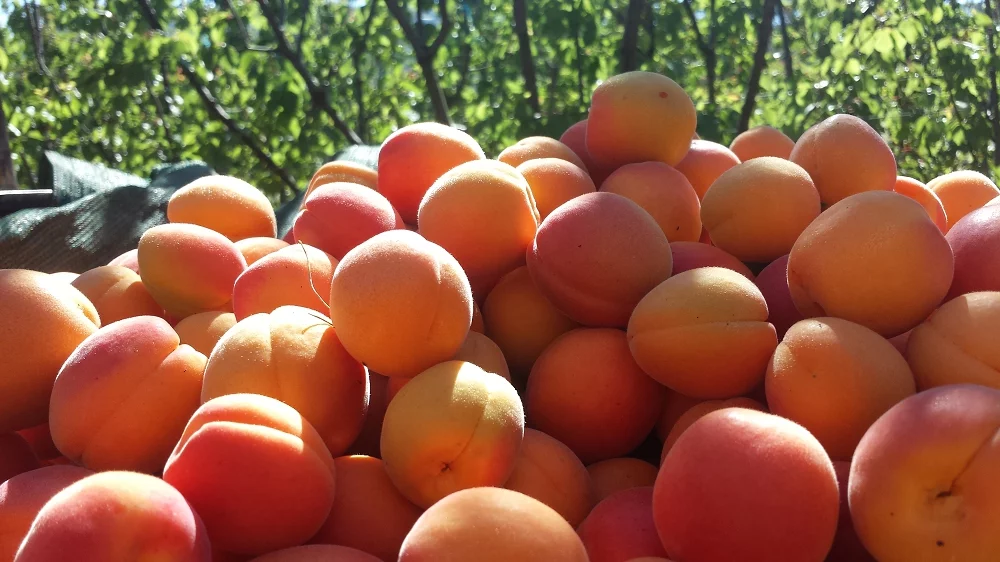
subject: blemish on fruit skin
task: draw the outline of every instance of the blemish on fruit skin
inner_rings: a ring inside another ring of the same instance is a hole
[[[659,92],[659,97],[665,99],[669,96],[668,95],[667,92],[663,91]]]

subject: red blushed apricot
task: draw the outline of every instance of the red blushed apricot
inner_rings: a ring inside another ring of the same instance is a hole
[[[848,497],[854,528],[867,550],[880,562],[898,562],[918,560],[984,562],[993,560],[1000,549],[1000,534],[995,532],[1000,515],[1000,489],[996,477],[1000,464],[1000,391],[976,385],[950,385],[918,393],[893,407],[871,427],[857,448],[850,471]]]
[[[785,255],[772,262],[761,270],[754,281],[764,297],[768,308],[768,320],[775,327],[778,337],[782,338],[791,326],[804,318],[795,306],[788,285],[787,273],[789,256]]]
[[[67,486],[57,493],[42,507],[14,558],[15,562],[54,562],[67,560],[67,552],[75,562],[104,562],[124,559],[172,562],[211,562],[211,547],[202,521],[178,490],[154,476],[130,472],[109,471],[87,476]]]
[[[518,492],[501,488],[479,487],[453,493],[434,505],[422,515],[404,541],[398,562],[427,562],[447,560],[475,560],[481,562],[588,562],[587,553],[573,528],[554,510],[539,501]]]
[[[720,267],[732,270],[752,281],[755,279],[751,270],[742,262],[732,255],[710,244],[699,242],[682,241],[670,243],[673,260],[673,275],[700,268],[709,267]]]
[[[595,183],[585,169],[569,161],[556,158],[540,158],[526,161],[515,168],[528,183],[539,214],[539,220],[544,220],[554,209],[575,197],[596,191]]]
[[[498,374],[506,380],[511,382],[511,375],[502,351],[494,342],[484,335],[470,330],[463,345],[451,360],[465,361],[476,365],[487,372]]]
[[[840,507],[837,531],[835,537],[834,542],[824,562],[877,562],[864,547],[855,531],[849,508],[848,497],[850,466],[850,461],[834,461],[833,463],[838,482],[838,486],[840,494]]]
[[[590,474],[591,488],[594,500],[598,503],[615,493],[624,490],[649,486],[653,486],[658,470],[656,466],[639,459],[622,457],[597,462],[588,466],[586,471]]]
[[[765,125],[752,128],[736,136],[728,148],[743,162],[756,158],[768,156],[789,159],[791,153],[794,146],[794,141],[778,129]]]
[[[895,157],[885,140],[870,126],[858,117],[844,114],[839,114],[830,117],[808,129],[796,142],[789,159],[806,170],[812,178],[824,204],[832,205],[849,196],[863,192],[877,190],[892,190],[895,185],[897,174]]]
[[[262,258],[246,269],[235,281],[232,293],[232,307],[237,321],[259,313],[270,313],[282,306],[293,305],[311,309],[325,316],[329,314],[329,307],[323,297],[329,294],[333,274],[339,262],[335,257],[317,248],[303,244],[295,244],[272,253]]]
[[[966,215],[975,210],[984,206],[990,201],[1000,195],[1000,190],[992,180],[979,172],[965,170],[952,172],[938,177],[930,181],[926,186],[940,199],[947,218],[947,226],[949,230]]]
[[[216,231],[233,241],[254,237],[274,237],[278,233],[275,212],[266,196],[255,187],[238,178],[220,175],[212,175],[199,178],[180,188],[171,195],[166,212],[168,220],[172,223],[187,223],[196,224]]]
[[[661,415],[656,427],[656,434],[660,441],[664,441],[677,421],[688,409],[704,400],[688,396],[668,389],[662,410]]]
[[[389,477],[404,496],[416,505],[426,508],[455,491],[480,486],[502,486],[512,472],[523,439],[524,415],[520,398],[509,382],[470,363],[449,360],[426,370],[409,381],[390,402],[385,417],[381,441],[381,451]]]
[[[569,147],[586,164],[586,170],[592,179],[594,184],[598,186],[615,170],[616,166],[605,166],[598,163],[591,155],[587,147],[586,135],[587,131],[587,120],[585,119],[572,125],[560,136],[559,141]]]
[[[389,402],[388,389],[389,379],[377,373],[369,372],[369,398],[368,405],[361,431],[355,441],[347,448],[348,454],[359,455],[364,455],[381,458],[380,445],[380,440],[385,413]]]
[[[652,216],[670,242],[698,240],[702,227],[698,196],[686,177],[677,170],[660,162],[645,162],[624,165],[609,176],[600,187],[601,191],[621,195],[635,202]]]
[[[18,431],[17,433],[28,443],[32,451],[40,461],[51,460],[62,455],[55,446],[51,437],[48,422],[34,427]]]
[[[138,316],[162,316],[164,312],[144,286],[139,275],[128,268],[117,266],[102,266],[85,272],[72,281],[72,285],[91,301],[100,316],[103,326],[122,319]]]
[[[693,140],[690,149],[682,160],[676,165],[676,169],[687,178],[697,195],[699,199],[703,199],[710,186],[725,172],[741,163],[740,159],[728,148],[720,144],[704,140]]]
[[[943,305],[912,331],[906,349],[906,358],[912,370],[919,390],[952,384],[969,383],[1000,389],[1000,349],[996,346],[995,335],[1000,327],[1000,292],[978,292],[961,295]]]
[[[25,270],[0,270],[0,355],[3,359],[3,374],[0,378],[0,432],[14,431],[32,427],[47,421],[49,401],[53,382],[64,361],[84,339],[97,330],[101,323],[97,312],[92,303],[74,287],[43,273]]]
[[[427,122],[405,126],[388,136],[381,146],[378,159],[378,190],[399,212],[405,223],[416,226],[419,206],[427,190],[445,173],[463,163],[475,160],[485,160],[485,155],[477,142],[466,133],[445,125]]]
[[[377,235],[348,253],[337,267],[330,288],[331,319],[346,350],[370,369],[390,377],[412,377],[424,370],[454,356],[466,338],[472,319],[472,294],[468,280],[457,260],[441,247],[412,232],[400,229]]]
[[[303,198],[303,202],[311,195],[312,191],[322,185],[339,182],[348,182],[362,185],[376,191],[378,187],[378,172],[360,164],[343,160],[324,163],[313,175],[308,185],[307,190]]]
[[[182,344],[187,344],[206,357],[210,356],[213,350],[223,335],[237,323],[235,314],[222,312],[206,312],[190,316],[177,323],[174,328]]]
[[[730,398],[747,393],[763,379],[768,360],[777,344],[775,328],[767,321],[767,307],[763,296],[754,284],[741,275],[725,268],[712,267],[692,270],[674,276],[660,284],[642,299],[633,313],[628,326],[628,344],[637,364],[651,377],[675,391],[697,398],[708,399]]]
[[[768,404],[772,413],[791,419],[809,430],[820,442],[834,460],[849,460],[862,436],[875,421],[891,407],[916,392],[913,375],[903,356],[883,337],[871,330],[855,323],[835,318],[813,318],[793,325],[775,351],[768,366],[765,384]]]
[[[697,115],[692,100],[677,83],[663,75],[647,72],[635,71],[616,75],[602,82],[593,92],[587,125],[586,139],[588,151],[597,162],[605,166],[618,167],[624,164],[647,161],[660,161],[675,167],[688,152],[696,127]]]
[[[345,456],[334,459],[336,470],[336,493],[330,514],[320,530],[310,541],[311,543],[334,544],[354,548],[374,556],[381,560],[397,560],[402,542],[423,511],[403,497],[392,483],[381,460],[366,456]]]
[[[742,408],[727,408],[710,413],[697,421],[677,440],[661,466],[653,492],[653,515],[657,532],[669,557],[679,560],[732,560],[734,555],[744,562],[822,562],[831,546],[837,526],[839,504],[837,480],[832,463],[819,442],[804,428],[779,416]]]
[[[203,404],[192,417],[166,465],[162,479],[178,489],[203,519],[214,547],[238,554],[261,554],[302,544],[318,531],[329,514],[335,491],[334,462],[320,436],[307,420],[291,407],[269,397],[249,394],[240,394],[220,397]]]
[[[528,379],[526,402],[526,413],[531,426],[550,435],[568,446],[587,464],[624,455],[636,448],[656,425],[666,390],[641,370],[630,354],[625,332],[615,329],[575,329],[556,339],[537,360]]]
[[[52,390],[50,410],[50,427],[54,444],[66,457],[93,470],[128,470],[153,474],[159,474],[190,416],[198,407],[206,358],[189,346],[182,345],[173,329],[162,318],[146,316],[127,319],[105,326],[80,344],[60,370]]]
[[[590,326],[620,327],[625,325],[633,308],[646,293],[672,274],[672,260],[669,243],[652,216],[631,200],[616,194],[599,192],[578,197],[559,207],[543,221],[527,253],[527,266],[533,280],[544,296],[573,321]]]
[[[20,544],[28,532],[34,519],[43,506],[59,491],[93,473],[86,469],[74,466],[48,466],[29,471],[9,479],[0,484],[0,561],[12,562]]]
[[[606,498],[596,505],[592,511],[578,528],[578,533],[587,551],[590,562],[614,562],[623,561],[642,556],[665,556],[666,552],[658,537],[653,518],[653,487],[640,487],[620,491]]]
[[[943,234],[949,231],[948,219],[942,203],[938,196],[924,184],[913,178],[902,176],[897,176],[894,191],[900,194],[910,198],[919,203],[925,210],[934,223]]]
[[[327,319],[301,307],[280,307],[270,314],[255,314],[239,322],[221,338],[208,360],[201,392],[202,403],[220,396],[243,393],[259,394],[280,400],[296,409],[320,434],[331,454],[341,455],[360,433],[368,404],[368,376],[365,367],[347,353]]]
[[[357,549],[344,546],[326,545],[306,545],[276,551],[254,558],[249,562],[380,562],[379,558]]]
[[[156,301],[170,315],[179,320],[196,313],[210,311],[231,311],[233,286],[237,278],[246,268],[245,259],[233,243],[223,235],[204,227],[193,224],[165,224],[156,226],[146,231],[140,239],[138,257],[142,282]]]
[[[971,212],[960,220],[949,230],[946,236],[955,258],[955,273],[947,299],[951,299],[962,294],[979,291],[1000,291],[1000,206],[987,206]]]
[[[377,192],[362,185],[353,183],[339,182],[322,185],[315,189],[304,202],[302,209],[295,218],[293,228],[295,240],[322,250],[339,260],[350,250],[376,234],[390,230],[405,228],[402,219],[386,198]]]
[[[245,239],[236,242],[235,245],[244,257],[248,266],[252,264],[265,256],[288,246],[289,243],[279,239],[271,237],[253,237]]]
[[[520,267],[503,277],[486,298],[483,309],[484,322],[487,334],[498,345],[517,381],[523,383],[537,358],[552,341],[562,334],[580,326],[569,319],[544,297],[532,280],[527,267]]]
[[[546,434],[533,429],[526,429],[520,451],[513,470],[504,487],[508,489],[520,492],[540,501],[555,510],[566,519],[569,524],[575,528],[582,522],[594,505],[589,474],[577,456],[566,445]]]
[[[501,162],[486,160],[462,164],[441,176],[429,189],[420,205],[418,223],[419,233],[431,242],[439,245],[455,257],[468,277],[474,294],[479,299],[484,298],[501,276],[524,264],[526,250],[531,244],[538,226],[539,215],[528,183],[513,167]]]
[[[789,259],[787,275],[790,293],[797,309],[806,317],[833,316],[859,323],[889,338],[913,328],[933,311],[947,294],[953,278],[954,259],[948,243],[920,205],[897,193],[876,191],[854,195],[830,207],[806,228],[793,247]]]
[[[802,168],[792,162],[774,157],[762,157],[733,167],[722,173],[703,196],[701,217],[714,245],[744,262],[768,263],[789,252],[800,234],[820,213],[820,199],[812,180]]]
[[[585,171],[587,170],[587,165],[572,149],[556,139],[542,136],[534,136],[522,139],[505,149],[498,155],[497,160],[516,168],[522,164],[531,160],[545,158],[554,158],[561,159],[574,164]]]
[[[138,249],[132,249],[120,255],[107,264],[109,265],[125,267],[132,270],[137,273],[139,273],[138,257]]]
[[[0,433],[0,483],[18,475],[39,468],[40,464],[38,459],[25,439],[15,432]]]
[[[709,400],[693,405],[679,417],[664,440],[660,459],[663,460],[683,433],[694,423],[709,413],[727,408],[744,408],[767,413],[767,408],[759,402],[753,399],[745,397],[723,400]]]

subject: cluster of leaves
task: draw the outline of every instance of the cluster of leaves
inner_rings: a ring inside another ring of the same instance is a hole
[[[947,0],[454,0],[0,0],[0,103],[6,117],[18,183],[31,188],[40,155],[50,149],[145,176],[160,162],[202,159],[220,172],[245,178],[278,198],[303,185],[322,162],[352,142],[378,143],[398,127],[422,120],[447,120],[473,134],[490,156],[527,135],[559,136],[565,128],[586,116],[591,91],[601,81],[627,68],[668,74],[685,88],[699,108],[699,135],[727,144],[740,130],[745,110],[751,125],[770,124],[793,136],[835,112],[855,113],[884,133],[898,156],[901,172],[925,180],[957,168],[993,171],[1000,135],[996,88],[996,7],[990,3]],[[763,39],[763,59],[754,57]]]

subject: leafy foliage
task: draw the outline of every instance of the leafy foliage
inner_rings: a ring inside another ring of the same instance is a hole
[[[192,70],[231,119],[301,186],[325,159],[350,142],[322,104],[327,103],[362,141],[378,143],[399,126],[436,117],[431,96],[416,50],[382,0],[147,0],[165,31],[156,32],[136,0],[0,0],[0,102],[7,117],[19,184],[30,188],[39,155],[47,148],[147,176],[158,163],[201,158],[220,172],[245,177],[277,198],[289,188],[237,134],[210,111],[182,67]],[[992,172],[1000,129],[991,77],[998,65],[990,37],[996,28],[991,4],[942,0],[785,0],[776,16],[751,123],[776,125],[794,137],[833,112],[858,114],[884,133],[896,152],[901,172],[925,180],[960,167]],[[477,138],[491,156],[520,137],[539,134],[558,137],[565,128],[583,117],[596,84],[619,71],[629,0],[531,0],[526,5],[540,112],[532,110],[519,54],[512,3],[495,0],[400,0],[417,34],[430,45],[441,27],[441,5],[448,16],[442,44],[430,63],[453,122]],[[636,60],[640,69],[664,73],[679,82],[697,103],[700,135],[726,144],[735,136],[750,74],[764,0],[692,0],[656,0],[641,3]],[[293,60],[298,59],[326,97],[318,100]],[[280,52],[277,31],[283,34],[294,53]],[[709,92],[708,65],[714,65],[713,96]],[[278,27],[269,24],[266,10],[272,10]]]

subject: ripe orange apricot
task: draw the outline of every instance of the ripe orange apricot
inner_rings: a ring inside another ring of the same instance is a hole
[[[635,202],[652,216],[663,232],[669,242],[688,241],[697,241],[702,231],[701,208],[698,195],[686,177],[676,169],[660,162],[645,162],[624,165],[609,176],[600,187],[600,191],[621,195]]]
[[[589,174],[582,168],[566,160],[555,158],[540,158],[527,161],[517,167],[517,171],[523,176],[528,183],[539,213],[539,220],[544,220],[554,209],[577,196],[596,191],[595,183]]]
[[[585,119],[572,125],[560,136],[559,141],[563,143],[576,153],[586,165],[586,169],[596,186],[600,186],[606,177],[612,173],[616,168],[616,166],[608,166],[599,164],[592,156],[587,148],[586,133],[587,135],[587,120]]]
[[[70,283],[87,297],[95,307],[104,325],[126,318],[138,316],[163,316],[164,312],[162,307],[158,305],[143,284],[139,275],[126,267],[118,266],[102,266],[84,272]]]
[[[378,189],[378,172],[360,164],[344,160],[326,162],[312,176],[302,200],[304,202],[317,187],[330,183],[341,182],[348,182],[362,185],[373,190]]]
[[[532,136],[520,140],[505,149],[498,155],[497,160],[515,167],[531,160],[545,158],[558,158],[572,163],[585,171],[588,167],[584,162],[572,149],[556,139],[543,136]]]
[[[769,126],[765,125],[751,128],[736,136],[730,144],[729,149],[743,162],[759,157],[769,156],[788,159],[795,144],[793,140],[779,130]]]
[[[657,467],[645,461],[629,457],[620,457],[597,462],[586,467],[590,476],[592,493],[595,502],[600,502],[609,496],[621,490],[640,487],[653,486],[658,472]]]
[[[942,203],[938,196],[924,184],[913,178],[902,176],[898,176],[895,184],[894,191],[899,194],[904,195],[916,201],[923,207],[937,227],[945,234],[949,229],[947,216]]]
[[[274,210],[266,196],[256,188],[243,180],[234,177],[221,175],[212,175],[199,178],[180,188],[171,195],[166,211],[168,220],[172,223],[187,223],[196,224],[216,231],[233,241],[254,237],[274,237],[277,233],[277,224]]]
[[[586,518],[594,504],[592,493],[590,477],[587,470],[573,451],[560,441],[540,431],[527,428],[512,473],[504,485],[505,488],[523,493],[540,501],[560,513],[574,529]]]
[[[741,163],[740,159],[729,149],[723,145],[705,140],[693,140],[688,154],[675,166],[689,181],[699,198],[703,199],[710,186],[725,172]]]
[[[992,180],[979,172],[967,170],[963,170],[942,175],[930,181],[927,186],[940,200],[946,212],[949,230],[967,214],[985,205],[990,201],[1000,195],[1000,190]]]

